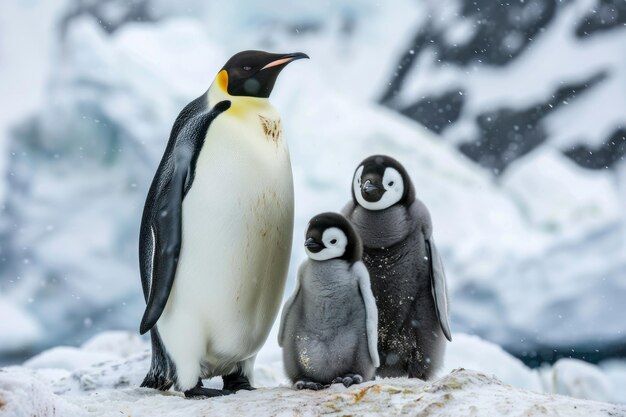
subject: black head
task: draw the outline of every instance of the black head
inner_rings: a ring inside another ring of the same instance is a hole
[[[353,178],[352,191],[353,201],[359,205],[369,210],[383,210],[398,203],[408,206],[415,200],[415,192],[410,178],[404,167],[397,161],[389,156],[381,155],[373,155],[361,162],[356,170]]]
[[[307,227],[304,246],[309,257],[314,260],[321,261],[332,259],[343,259],[352,263],[361,259],[362,255],[362,243],[352,224],[344,217],[339,213],[326,212],[313,217],[310,221]]]
[[[269,97],[279,74],[286,65],[295,60],[303,58],[309,58],[306,54],[302,53],[277,54],[253,50],[238,52],[228,60],[218,75],[218,80],[219,86],[233,96],[243,96],[265,98]]]

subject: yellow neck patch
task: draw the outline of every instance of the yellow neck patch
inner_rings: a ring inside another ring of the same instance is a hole
[[[216,77],[216,81],[218,86],[224,93],[228,94],[228,74],[226,70],[223,70],[218,73]]]

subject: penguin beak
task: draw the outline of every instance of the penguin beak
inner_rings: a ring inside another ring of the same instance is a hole
[[[306,53],[298,52],[296,53],[292,53],[283,55],[276,59],[270,62],[260,69],[262,71],[272,67],[283,66],[295,60],[302,59],[304,58],[309,59],[309,57]]]
[[[362,190],[367,194],[371,194],[378,190],[380,188],[374,184],[369,180],[367,180],[363,185]]]
[[[317,253],[321,251],[324,247],[325,246],[319,243],[313,238],[309,238],[305,241],[304,245],[309,251],[313,253]]]
[[[385,189],[373,182],[369,178],[361,185],[361,194],[364,199],[369,202],[374,202],[379,201],[383,194],[385,193]]]

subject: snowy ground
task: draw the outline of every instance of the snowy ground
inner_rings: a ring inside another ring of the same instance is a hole
[[[611,400],[611,388],[599,371],[600,379],[586,385],[579,381],[588,381],[589,365],[582,363],[564,363],[559,371],[559,363],[551,370],[543,370],[550,375],[546,379],[528,368],[496,346],[472,336],[457,334],[448,352],[445,369],[440,372],[440,378],[429,382],[399,378],[377,380],[347,389],[337,385],[321,392],[298,392],[289,387],[281,370],[280,353],[276,346],[274,333],[260,354],[255,376],[256,391],[239,393],[233,396],[207,400],[186,400],[179,393],[137,388],[149,365],[149,353],[144,342],[136,335],[124,332],[109,332],[98,335],[80,348],[60,347],[44,352],[19,367],[0,368],[0,415],[4,417],[39,416],[134,416],[245,416],[271,415],[275,416],[352,415],[388,415],[479,416],[487,417],[512,414],[518,416],[626,416],[626,406],[597,401],[597,399]],[[549,394],[553,392],[595,399],[587,400]],[[210,380],[206,385],[219,387],[219,380]],[[463,369],[460,364],[476,370]]]

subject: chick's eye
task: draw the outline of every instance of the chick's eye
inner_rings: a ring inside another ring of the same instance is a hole
[[[253,68],[250,66],[245,66],[244,65],[243,70],[248,71],[249,71]]]
[[[335,244],[337,243],[337,239],[333,239],[329,242],[334,245]]]
[[[390,181],[388,184],[389,186],[393,186],[394,185],[394,181]]]

